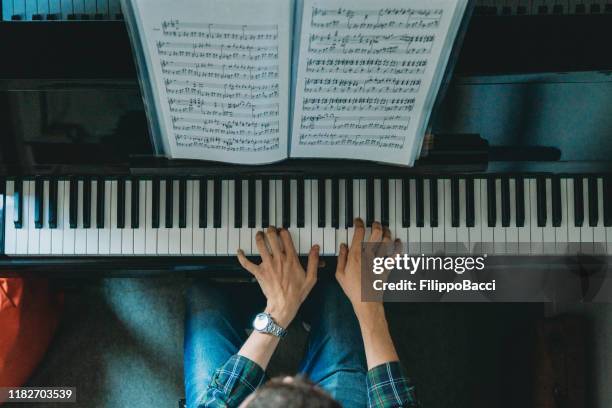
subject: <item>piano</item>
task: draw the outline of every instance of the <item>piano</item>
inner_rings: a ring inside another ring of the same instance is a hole
[[[300,253],[305,254],[313,243],[321,244],[323,254],[332,262],[340,243],[350,241],[353,231],[352,218],[359,216],[369,223],[380,219],[416,253],[486,242],[495,243],[507,254],[525,254],[572,245],[575,251],[606,254],[612,245],[612,186],[609,133],[592,131],[587,122],[574,133],[577,141],[587,137],[594,147],[573,152],[565,137],[551,135],[547,128],[567,120],[567,115],[554,116],[550,123],[519,127],[513,117],[486,116],[480,89],[471,96],[469,90],[508,84],[530,95],[540,95],[541,88],[567,86],[583,89],[611,90],[612,53],[604,52],[612,35],[612,1],[501,0],[478,1],[456,64],[455,77],[433,123],[433,135],[413,169],[353,161],[291,160],[264,166],[238,166],[206,162],[156,158],[151,146],[131,52],[118,0],[72,1],[0,0],[2,13],[0,24],[0,211],[0,266],[3,270],[79,274],[84,270],[103,273],[181,272],[217,272],[230,275],[243,273],[233,258],[238,247],[255,256],[254,232],[271,225],[288,228]],[[591,109],[605,120],[606,105]]]

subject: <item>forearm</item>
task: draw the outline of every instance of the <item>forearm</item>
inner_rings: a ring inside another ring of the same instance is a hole
[[[382,304],[367,304],[355,308],[361,331],[365,350],[368,370],[385,363],[399,360],[395,347],[392,340]]]
[[[256,363],[264,370],[266,370],[268,364],[279,342],[279,338],[270,334],[266,334],[255,331],[254,330],[237,354],[247,358]]]

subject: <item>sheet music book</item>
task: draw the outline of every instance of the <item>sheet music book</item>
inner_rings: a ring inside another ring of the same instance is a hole
[[[248,164],[263,164],[294,157],[339,158],[369,160],[409,166],[416,160],[449,59],[468,5],[468,0],[121,0],[135,54],[152,136],[156,151],[171,158],[196,159]]]

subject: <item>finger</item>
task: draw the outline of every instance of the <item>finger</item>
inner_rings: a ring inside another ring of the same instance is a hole
[[[382,240],[384,243],[388,243],[391,242],[391,232],[389,228],[387,227],[383,227],[383,236]]]
[[[316,282],[318,273],[319,258],[319,254],[320,248],[318,245],[314,245],[311,249],[309,253],[307,267],[306,276],[306,280],[311,289]]]
[[[365,229],[363,221],[359,218],[354,219],[354,228],[355,228],[352,242],[351,243],[350,250],[353,250],[353,248],[360,251],[361,244],[365,236]]]
[[[372,230],[371,235],[369,241],[371,243],[376,243],[380,242],[383,236],[383,230],[382,225],[378,222],[376,221],[372,223]]]
[[[268,248],[265,241],[265,236],[263,232],[262,231],[258,231],[256,235],[256,244],[261,257],[263,262],[267,262],[268,263],[272,261],[272,257]]]
[[[267,228],[266,237],[270,246],[273,257],[278,257],[278,259],[282,259],[282,250],[280,244],[276,227],[271,226]]]
[[[287,229],[283,228],[280,232],[280,236],[283,247],[286,255],[290,257],[297,257],[297,255],[293,241],[291,235]]]
[[[336,274],[339,274],[344,273],[346,267],[348,251],[346,244],[341,244],[340,246],[338,258],[337,263]]]
[[[244,269],[245,269],[255,276],[257,276],[259,272],[259,267],[255,264],[248,260],[244,252],[240,249],[239,248],[237,255],[239,262]]]

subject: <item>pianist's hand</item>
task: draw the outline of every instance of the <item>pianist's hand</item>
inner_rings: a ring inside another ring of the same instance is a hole
[[[256,236],[256,242],[262,261],[258,266],[248,260],[242,250],[238,250],[238,260],[243,267],[255,276],[267,300],[267,306],[265,312],[269,313],[280,326],[286,328],[293,319],[302,303],[308,295],[316,282],[319,259],[319,246],[315,245],[310,250],[306,272],[300,262],[289,232],[285,229],[280,230],[280,234],[275,227],[269,227],[265,234],[259,231]]]

